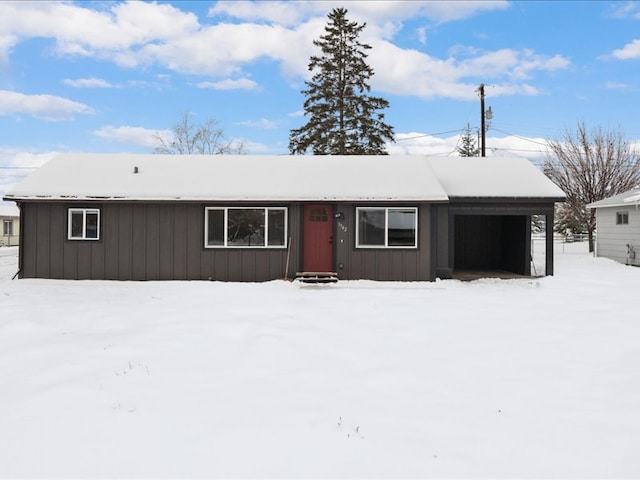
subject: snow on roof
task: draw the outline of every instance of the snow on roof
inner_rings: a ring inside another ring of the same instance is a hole
[[[437,177],[450,198],[494,198],[498,199],[513,198],[541,198],[562,201],[565,197],[565,193],[543,174],[539,169],[526,159],[520,158],[492,157],[487,158],[469,157],[456,158],[444,157],[431,157],[429,161]]]
[[[4,199],[101,200],[173,200],[220,201],[446,201],[451,197],[470,197],[509,198],[518,197],[555,199],[564,197],[563,193],[534,166],[525,159],[434,158],[400,155],[376,156],[226,156],[131,154],[63,154],[50,160],[6,194]]]
[[[632,189],[619,194],[608,197],[599,201],[594,202],[587,205],[587,208],[612,207],[628,206],[635,203],[640,203],[640,187],[636,187]]]
[[[0,203],[0,217],[19,217],[19,209],[14,205],[1,205]]]
[[[269,200],[417,200],[446,201],[447,197],[424,158],[401,156],[240,156],[96,154],[66,154],[53,158],[6,194],[6,199],[37,199],[174,200],[264,201]]]

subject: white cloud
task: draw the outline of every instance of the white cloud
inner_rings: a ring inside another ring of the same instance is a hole
[[[243,146],[245,154],[253,155],[258,154],[276,154],[281,152],[273,152],[271,148],[266,145],[262,143],[236,139],[234,139],[231,144],[236,146],[241,144]]]
[[[251,120],[240,122],[238,123],[241,125],[264,130],[273,129],[278,127],[279,122],[274,121],[263,118],[259,120]]]
[[[614,4],[610,6],[610,16],[614,18],[624,18],[640,19],[640,3],[632,1],[628,1]]]
[[[33,153],[20,148],[0,147],[0,165],[4,167],[21,167],[29,170],[32,168],[34,169],[39,167],[59,153],[57,152],[51,152]]]
[[[105,80],[96,78],[82,78],[80,79],[67,79],[63,80],[63,84],[76,88],[113,88],[112,84]]]
[[[450,156],[458,156],[457,149],[460,143],[460,134],[443,138],[418,132],[396,133],[396,143],[387,143],[387,149],[390,154],[425,155]],[[515,157],[522,157],[530,160],[537,165],[541,165],[548,151],[546,147],[546,140],[541,138],[533,138],[509,136],[501,137],[487,136],[486,156]]]
[[[426,28],[422,27],[423,28],[417,28],[416,33],[418,40],[422,45],[426,45],[427,39],[427,37]]]
[[[622,49],[617,49],[613,51],[609,56],[619,60],[640,59],[640,40],[636,39],[630,43],[626,44]]]
[[[82,103],[76,102],[62,97],[50,95],[28,95],[12,91],[0,90],[0,115],[26,114],[42,120],[55,121],[70,120],[77,114],[90,114],[94,112],[92,108]]]
[[[456,156],[456,148],[458,144],[458,137],[441,138],[418,132],[410,132],[408,133],[399,133],[395,135],[396,143],[387,144],[387,149],[390,154],[409,155],[449,155]]]
[[[18,43],[18,38],[16,35],[8,34],[0,34],[0,63],[4,63],[8,62],[10,53],[12,47]]]
[[[216,82],[201,82],[197,84],[197,88],[209,88],[217,90],[253,90],[257,88],[258,84],[250,79],[244,78],[238,79],[227,79]]]
[[[170,130],[154,130],[142,127],[122,126],[116,127],[108,125],[92,132],[96,136],[119,143],[144,147],[152,149],[156,147],[157,143],[154,136],[158,134],[165,138],[171,138],[173,134]]]
[[[474,58],[457,61],[453,58],[443,60],[432,57],[416,50],[402,49],[389,42],[383,41],[375,45],[376,55],[371,55],[370,62],[376,73],[373,82],[378,90],[403,95],[410,95],[426,98],[449,98],[469,100],[474,98],[477,82],[471,80],[479,78],[496,80],[492,82],[495,95],[535,95],[539,94],[538,89],[522,81],[531,77],[534,71],[554,71],[566,68],[570,65],[569,60],[559,55],[548,57],[538,55],[528,50],[516,50],[506,49],[480,54]]]
[[[17,148],[4,147],[0,147],[0,164],[3,168],[0,175],[0,202],[4,195],[27,176],[56,155],[57,152],[34,153]],[[10,167],[18,167],[13,169]]]
[[[605,88],[609,89],[618,90],[625,90],[630,88],[629,84],[622,83],[620,82],[609,81],[605,83]]]
[[[508,8],[510,2],[504,1],[487,1],[483,2],[473,1],[444,1],[372,0],[345,3],[344,1],[262,1],[218,2],[209,10],[209,16],[226,16],[244,21],[277,23],[283,25],[296,25],[319,15],[325,17],[333,8],[346,7],[349,11],[350,17],[359,22],[364,21],[371,23],[381,24],[403,20],[407,18],[425,18],[439,23],[467,18],[489,10],[498,10]]]
[[[186,36],[200,28],[197,18],[193,13],[186,13],[170,5],[144,2],[131,2],[112,4],[110,9],[102,11],[64,2],[0,2],[0,31],[7,32],[5,35],[21,38],[43,37],[56,39],[55,52],[64,55],[96,56],[109,59],[116,53],[153,42],[162,42]]]
[[[91,56],[131,69],[156,64],[178,73],[239,78],[239,79],[202,82],[200,88],[235,89],[257,88],[257,84],[245,77],[243,70],[261,59],[269,59],[280,64],[283,75],[293,81],[310,76],[307,67],[309,57],[316,51],[312,42],[324,32],[327,11],[344,3],[331,1],[261,2],[218,2],[208,11],[214,19],[211,23],[201,23],[196,16],[171,5],[145,2],[82,4],[51,2],[0,2],[0,29],[6,37],[0,37],[0,54],[8,55],[11,46],[23,39],[35,37],[52,38],[55,42],[54,50],[58,55]],[[374,46],[368,59],[376,72],[372,84],[380,92],[424,97],[471,98],[478,78],[507,79],[496,83],[505,94],[537,95],[537,90],[524,82],[536,71],[553,71],[567,67],[570,61],[560,55],[542,56],[528,50],[503,49],[493,52],[470,52],[466,58],[435,58],[418,51],[399,48],[390,42],[406,20],[420,18],[435,23],[464,19],[486,11],[509,8],[509,2],[443,1],[359,1],[348,4],[350,19],[368,24],[362,39]]]

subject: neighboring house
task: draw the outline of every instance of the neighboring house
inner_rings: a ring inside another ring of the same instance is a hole
[[[451,277],[460,270],[500,270],[530,276],[530,218],[535,214],[547,215],[546,274],[553,274],[553,202],[564,200],[564,194],[526,159],[486,158],[432,158],[411,156],[195,156],[107,154],[67,154],[50,160],[4,196],[21,206],[23,233],[20,254],[20,277],[139,280],[202,279],[229,281],[261,281],[295,277],[297,272],[335,272],[340,279],[423,281]]]
[[[20,219],[19,209],[14,205],[0,205],[0,222],[2,230],[0,232],[0,247],[5,246],[15,246],[19,245]]]
[[[587,207],[596,210],[596,241],[595,250],[596,256],[609,258],[625,264],[640,266],[640,187],[587,205]]]

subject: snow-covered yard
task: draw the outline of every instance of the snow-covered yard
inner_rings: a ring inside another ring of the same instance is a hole
[[[235,284],[211,282],[126,282],[10,280],[16,269],[16,248],[0,249],[0,477],[640,477],[640,270],[589,256],[583,243],[557,248],[556,277],[516,280],[441,281],[430,283],[341,282],[324,288],[280,281],[261,284]]]

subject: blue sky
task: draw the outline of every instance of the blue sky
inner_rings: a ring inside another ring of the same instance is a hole
[[[476,89],[480,83],[486,84],[486,104],[495,113],[487,137],[487,155],[542,157],[545,139],[558,138],[581,122],[591,127],[621,130],[631,142],[640,145],[640,2],[507,2],[333,1],[291,2],[25,2],[1,1],[0,12],[0,196],[27,173],[59,152],[123,152],[146,153],[154,151],[154,133],[166,134],[186,110],[192,112],[195,122],[215,118],[230,140],[242,141],[248,154],[287,154],[289,131],[302,125],[303,90],[309,57],[318,52],[311,42],[322,34],[328,12],[334,7],[345,6],[349,19],[368,24],[360,39],[373,47],[368,59],[375,72],[371,82],[373,93],[389,100],[386,120],[395,127],[397,143],[388,146],[391,153],[452,155],[465,124],[476,130],[480,122],[480,104]]]

